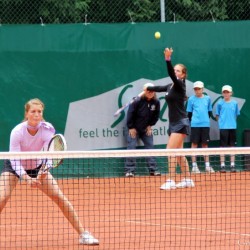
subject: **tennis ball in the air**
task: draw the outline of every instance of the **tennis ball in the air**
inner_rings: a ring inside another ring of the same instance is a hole
[[[160,39],[161,36],[160,32],[156,31],[158,32],[155,32],[155,39]]]

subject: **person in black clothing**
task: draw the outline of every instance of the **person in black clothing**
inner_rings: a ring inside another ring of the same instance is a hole
[[[166,48],[164,51],[165,59],[167,64],[167,68],[169,75],[173,82],[173,83],[163,86],[148,86],[147,89],[152,91],[161,92],[166,92],[165,99],[168,105],[169,117],[169,127],[168,132],[169,136],[169,140],[167,145],[167,149],[172,149],[183,148],[184,141],[185,137],[189,134],[189,130],[190,126],[185,107],[186,95],[186,87],[185,80],[187,75],[187,71],[186,67],[182,64],[178,64],[173,67],[171,63],[171,56],[173,52],[172,48]],[[173,156],[168,158],[169,174],[169,179],[160,188],[164,190],[168,190],[177,188],[194,187],[194,182],[190,177],[189,166],[186,157],[177,157]],[[184,176],[180,183],[176,184],[174,179],[176,175],[176,167],[177,163],[181,168],[181,171]]]
[[[127,141],[127,150],[136,149],[138,139],[142,140],[146,149],[152,149],[154,146],[153,141],[152,126],[154,126],[159,119],[160,107],[160,103],[156,96],[155,92],[150,90],[145,90],[149,86],[155,86],[151,83],[144,84],[144,95],[140,98],[136,98],[134,102],[130,104],[127,115],[127,126],[128,130]],[[125,163],[125,177],[133,177],[135,173],[136,163],[135,158],[126,158]],[[148,157],[146,158],[149,171],[151,176],[157,176],[161,174],[157,170],[157,166],[155,157]]]

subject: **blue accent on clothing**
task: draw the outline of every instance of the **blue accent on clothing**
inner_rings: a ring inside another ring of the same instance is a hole
[[[204,97],[197,97],[195,94],[188,99],[187,108],[187,112],[192,112],[191,127],[210,127],[210,123],[209,112],[213,110],[212,109],[211,99],[209,96],[205,95],[202,96]]]
[[[227,102],[223,99],[217,103],[216,110],[216,116],[220,117],[219,118],[218,121],[219,125],[219,129],[236,129],[237,127],[237,116],[241,115],[238,107],[238,104],[236,100],[231,100],[228,102]]]

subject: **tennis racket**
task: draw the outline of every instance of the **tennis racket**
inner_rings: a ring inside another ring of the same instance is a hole
[[[115,118],[117,116],[131,104],[138,98],[140,98],[144,93],[144,91],[143,91],[140,93],[135,97],[127,103],[117,110],[114,114]]]
[[[55,134],[51,139],[48,145],[47,151],[52,151],[50,152],[59,151],[65,151],[67,150],[67,146],[66,141],[63,135],[61,134]],[[56,168],[57,167],[63,163],[63,159],[61,158],[54,158],[52,159],[46,159],[44,163],[43,162],[42,171],[44,172],[48,171],[52,168]]]

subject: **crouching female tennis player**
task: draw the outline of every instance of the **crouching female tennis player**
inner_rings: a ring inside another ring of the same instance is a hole
[[[34,187],[35,186],[41,190],[45,194],[54,202],[55,202],[76,231],[80,234],[80,244],[91,245],[98,245],[99,241],[92,236],[88,231],[85,231],[74,208],[70,202],[60,189],[57,182],[49,172],[42,174],[41,178],[37,178],[41,166],[41,162],[39,163],[35,160],[28,160],[24,161],[16,160],[12,161],[6,160],[0,176],[0,214],[10,198],[12,192],[18,183],[18,179],[23,179],[28,184]],[[24,122],[20,123],[12,130],[10,138],[10,151],[14,152],[29,151],[40,151],[47,148],[50,140],[53,136],[55,132],[54,127],[49,123],[44,121],[43,117],[44,105],[39,99],[32,99],[25,104],[25,109]]]

